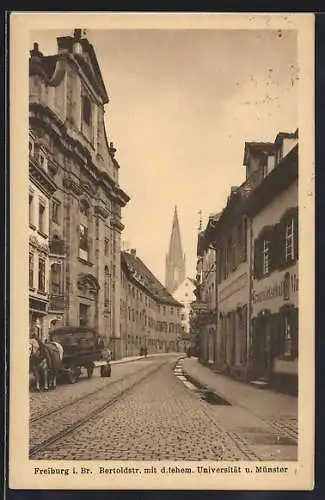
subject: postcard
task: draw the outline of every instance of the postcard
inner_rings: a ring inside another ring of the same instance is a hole
[[[100,13],[15,13],[11,15],[10,44],[10,202],[11,266],[9,456],[9,487],[15,489],[100,490],[311,490],[314,483],[314,19],[312,14]]]

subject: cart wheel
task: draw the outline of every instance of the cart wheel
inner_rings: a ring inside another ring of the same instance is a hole
[[[100,371],[101,377],[110,377],[111,375],[111,366],[109,365],[104,365],[106,366],[102,366]]]
[[[76,382],[77,378],[75,372],[73,370],[69,370],[68,374],[67,372],[67,377],[68,381],[70,384],[74,384]]]
[[[91,378],[93,375],[94,367],[95,366],[91,365],[87,367],[87,374],[88,378]]]

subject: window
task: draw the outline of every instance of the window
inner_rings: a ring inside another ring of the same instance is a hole
[[[85,304],[81,303],[79,305],[79,325],[82,326],[86,326],[88,325],[89,315],[89,306]]]
[[[288,316],[285,316],[284,321],[284,355],[287,356],[292,356],[293,352],[293,340],[291,326],[289,321]]]
[[[29,288],[34,288],[34,256],[33,252],[29,252]]]
[[[29,224],[32,225],[33,225],[34,219],[34,196],[33,192],[29,192]]]
[[[45,292],[45,259],[42,257],[40,257],[39,260],[38,279],[38,291],[41,292]]]
[[[104,245],[104,252],[105,256],[108,256],[109,254],[109,242],[107,238],[105,238]]]
[[[263,275],[265,275],[269,273],[270,265],[270,244],[269,240],[264,239],[263,242]]]
[[[60,212],[60,204],[58,201],[54,200],[52,200],[52,222],[59,224]]]
[[[174,314],[174,310],[172,306],[170,310],[170,311],[172,315]]]
[[[80,223],[79,230],[79,257],[83,259],[84,260],[88,260],[88,229],[85,225],[81,224]]]
[[[104,305],[107,307],[109,304],[109,270],[107,266],[105,266],[104,273]]]
[[[292,219],[286,224],[285,235],[285,258],[286,262],[290,261],[294,259],[294,220]]]
[[[82,99],[82,118],[84,122],[88,125],[92,124],[91,123],[91,103],[88,97],[87,96],[83,96]]]
[[[51,267],[51,293],[55,295],[59,295],[61,290],[61,282],[60,284],[61,278],[61,268],[60,264],[52,264]]]
[[[45,202],[41,200],[39,202],[39,230],[41,233],[45,233]]]

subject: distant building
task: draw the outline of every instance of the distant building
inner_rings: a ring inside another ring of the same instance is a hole
[[[137,255],[135,249],[121,252],[121,273],[120,328],[123,341],[123,356],[130,356],[139,355],[140,349],[146,347],[149,354],[163,352],[175,352],[179,351],[178,339],[182,333],[181,316],[182,304],[176,301]]]
[[[165,283],[166,287],[171,294],[173,294],[180,284],[185,280],[186,274],[185,254],[183,254],[180,230],[177,211],[177,207],[175,207],[173,222],[168,254],[166,256],[166,279]]]
[[[195,309],[195,304],[192,305],[193,312],[200,334],[200,358],[202,362],[212,364],[216,361],[216,342],[217,314],[216,305],[217,307],[216,287],[216,253],[215,249],[212,245],[212,235],[221,214],[210,214],[206,228],[200,232],[198,236],[197,253],[197,270],[196,281],[197,287],[195,291],[197,305],[198,309]]]
[[[104,109],[109,100],[94,49],[80,29],[75,29],[73,35],[57,38],[57,53],[49,56],[43,56],[36,42],[30,53],[29,68],[29,127],[31,132],[30,153],[35,145],[35,153],[31,162],[34,168],[37,163],[43,177],[47,176],[48,194],[52,194],[50,207],[47,195],[43,194],[46,240],[43,245],[49,248],[49,257],[44,266],[51,266],[45,277],[45,291],[48,295],[48,307],[40,332],[44,339],[48,336],[48,330],[60,325],[83,326],[94,327],[106,336],[116,357],[120,357],[120,248],[121,232],[124,228],[121,218],[121,210],[130,199],[121,188],[119,182],[119,165],[115,156],[116,150],[107,137],[104,120]],[[42,264],[36,272],[37,258],[35,253],[34,259],[30,259],[30,281],[32,270],[41,276]],[[36,152],[37,145],[41,143],[46,153],[46,175],[42,156]],[[34,236],[41,239],[43,231],[37,230],[37,237],[35,231],[30,234],[30,243],[35,242]],[[36,315],[34,303],[30,309],[32,323]],[[33,286],[38,289],[35,277]],[[47,298],[40,289],[43,300]],[[57,188],[53,194],[53,182]]]
[[[174,298],[183,305],[181,316],[181,320],[182,328],[184,333],[188,334],[190,330],[190,316],[191,304],[195,299],[194,288],[195,290],[195,280],[191,278],[186,277],[184,281],[180,284],[173,294]]]

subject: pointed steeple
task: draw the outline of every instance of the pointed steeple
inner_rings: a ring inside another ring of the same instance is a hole
[[[179,285],[185,278],[186,273],[185,270],[185,254],[183,254],[180,230],[177,209],[175,205],[173,221],[168,253],[166,257],[166,287],[172,294]]]
[[[175,206],[172,229],[169,247],[169,255],[173,255],[173,257],[178,258],[183,256],[180,229],[177,210],[177,206],[175,204]]]

